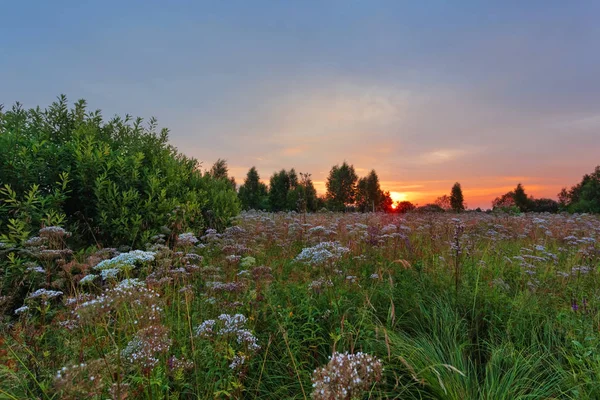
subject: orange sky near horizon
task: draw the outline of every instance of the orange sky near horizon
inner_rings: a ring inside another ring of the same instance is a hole
[[[469,182],[471,185],[465,185],[465,182],[461,182],[465,202],[468,208],[475,208],[480,207],[484,209],[491,208],[491,204],[492,200],[505,193],[514,189],[519,182],[523,184],[526,190],[527,194],[532,195],[537,198],[543,197],[556,199],[558,192],[565,186],[555,185],[547,185],[531,183],[527,185],[528,179],[523,179],[512,184],[505,183],[500,181],[495,184],[487,185],[482,182]],[[382,190],[391,191],[393,201],[409,201],[416,205],[423,205],[434,202],[439,196],[446,195],[450,195],[450,191],[454,181],[430,183],[425,182],[421,183],[415,182],[399,182],[381,181]],[[325,181],[314,181],[315,187],[320,195],[326,193]],[[506,177],[508,181],[510,177]]]
[[[557,199],[557,195],[563,187],[570,187],[578,182],[582,176],[576,176],[571,183],[561,178],[549,177],[504,176],[502,177],[484,177],[459,180],[462,188],[466,206],[472,209],[479,207],[483,209],[491,208],[491,204],[494,199],[514,189],[518,183],[522,183],[528,195],[538,198],[546,198]],[[402,201],[409,201],[416,205],[423,205],[434,202],[439,196],[450,195],[451,187],[457,180],[425,180],[421,181],[413,180],[401,181],[383,180],[379,177],[382,190],[390,192],[392,198],[395,202]],[[313,183],[319,195],[324,195],[326,191],[326,179],[316,179],[313,175]],[[244,183],[245,175],[239,174],[240,168],[233,168],[238,186]],[[260,172],[262,181],[268,186],[269,182],[268,175]]]

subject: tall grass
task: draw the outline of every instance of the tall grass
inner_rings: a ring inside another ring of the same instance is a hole
[[[153,258],[122,265],[113,278],[89,278],[98,262],[116,254],[89,248],[66,259],[54,259],[45,267],[51,276],[24,275],[30,293],[40,288],[65,292],[56,298],[33,297],[25,300],[28,309],[4,318],[0,343],[0,398],[86,398],[157,399],[234,398],[309,399],[313,394],[313,370],[326,365],[333,352],[368,353],[383,362],[383,378],[353,398],[440,399],[600,399],[600,335],[598,267],[600,220],[592,216],[571,217],[558,215],[494,216],[478,213],[455,215],[315,214],[311,215],[250,213],[241,216],[222,234],[211,231],[201,235],[199,243],[184,235],[175,242],[148,244]],[[11,262],[32,262],[43,249],[29,249]],[[226,328],[223,315],[243,314],[244,323]],[[103,293],[107,306],[94,309]],[[457,223],[465,227],[457,236]],[[252,348],[253,337],[261,349]],[[85,275],[90,283],[79,282]]]

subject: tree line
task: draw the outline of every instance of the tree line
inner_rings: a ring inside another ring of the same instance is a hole
[[[562,211],[574,213],[600,213],[600,166],[597,166],[592,174],[585,174],[580,182],[569,189],[564,188],[557,194],[558,201],[547,198],[536,198],[526,194],[525,189],[520,182],[515,189],[504,194],[496,198],[492,203],[493,209],[513,210],[523,212],[562,212]]]
[[[452,187],[449,194],[438,197],[434,202],[419,206],[407,201],[394,203],[389,192],[381,189],[378,175],[374,169],[367,176],[359,178],[353,166],[344,161],[341,165],[334,165],[329,172],[326,183],[326,195],[318,196],[309,173],[297,173],[293,167],[288,171],[284,169],[272,175],[268,185],[262,183],[256,167],[251,167],[243,184],[239,187],[238,195],[243,209],[249,210],[314,212],[318,210],[340,211],[379,212],[377,211],[402,213],[411,211],[430,212],[442,212],[446,211],[461,212],[467,209],[460,182],[456,182]],[[560,211],[600,213],[600,165],[593,173],[584,175],[581,182],[569,189],[565,188],[558,194],[558,201],[548,198],[536,198],[526,193],[523,185],[519,182],[515,189],[495,198],[492,202],[492,210],[508,212],[546,212],[555,213]],[[235,179],[228,176],[227,164],[225,160],[219,159],[209,172],[214,176],[227,180],[235,187]],[[474,211],[484,211],[478,208]]]
[[[373,169],[365,176],[359,178],[353,165],[344,162],[340,165],[333,165],[326,180],[326,195],[318,196],[311,177],[310,173],[297,173],[294,168],[287,170],[283,169],[270,176],[269,185],[262,182],[256,167],[250,168],[243,183],[239,188],[238,195],[243,209],[250,210],[314,212],[320,210],[338,211],[381,212],[436,211],[452,210],[458,212],[465,210],[464,199],[461,187],[457,181],[452,188],[450,195],[441,197],[436,203],[418,207],[408,201],[394,203],[389,192],[382,190],[377,172]],[[227,161],[220,159],[206,172],[214,177],[230,183],[235,188],[235,178],[228,176]]]

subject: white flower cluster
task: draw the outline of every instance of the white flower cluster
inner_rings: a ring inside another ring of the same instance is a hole
[[[30,294],[27,298],[28,299],[32,299],[40,297],[44,299],[45,300],[51,299],[59,296],[63,294],[63,292],[61,291],[57,291],[49,290],[41,288]]]
[[[120,254],[110,259],[102,261],[95,266],[94,269],[101,271],[101,275],[103,280],[114,278],[123,270],[133,268],[136,262],[143,262],[154,261],[156,252],[135,250],[127,253]]]
[[[246,358],[246,356],[244,355],[235,355],[233,358],[233,359],[229,366],[230,369],[235,370],[239,368],[244,365]]]
[[[57,226],[48,226],[50,227],[45,227],[41,229],[40,228],[39,235],[42,237],[70,237],[71,235],[72,234],[61,227]]]
[[[191,246],[197,244],[199,241],[194,235],[192,232],[190,232],[179,234],[177,240],[177,244],[183,246]]]
[[[79,280],[79,284],[82,285],[91,284],[98,276],[99,275],[92,274],[88,274]]]
[[[350,251],[348,248],[344,247],[338,242],[322,242],[312,247],[304,248],[301,252],[295,259],[301,262],[312,265],[321,265],[333,260],[337,260]]]
[[[168,351],[172,342],[168,335],[168,331],[163,326],[150,326],[139,331],[121,352],[122,357],[126,359],[131,365],[138,365],[146,369],[150,369],[156,366],[159,361],[157,355]]]
[[[318,279],[313,281],[308,285],[308,289],[313,291],[320,292],[323,288],[328,287],[333,287],[334,285],[332,281],[321,277],[321,278]]]
[[[76,305],[74,309],[77,318],[101,318],[103,314],[108,313],[124,305],[135,308],[141,312],[137,316],[147,324],[153,324],[160,320],[160,317],[163,310],[158,303],[159,294],[151,289],[147,288],[143,282],[136,279],[125,279],[114,287],[105,289],[103,293],[88,300]]]
[[[370,388],[373,383],[378,382],[381,378],[383,368],[381,360],[367,354],[360,352],[354,354],[334,352],[326,366],[315,370],[312,377],[313,387],[312,398],[322,400],[358,398],[362,393]]]
[[[30,272],[34,272],[38,273],[45,274],[46,272],[44,268],[38,265],[32,265],[34,266],[29,266],[26,271]]]
[[[206,320],[201,325],[196,328],[196,335],[206,338],[210,338],[214,336],[229,337],[234,336],[238,344],[246,345],[249,350],[256,351],[260,349],[260,347],[257,342],[257,338],[247,329],[245,327],[247,319],[244,315],[240,314],[231,315],[227,314],[222,314],[215,320]],[[218,323],[219,327],[219,331],[214,330]]]
[[[18,315],[27,311],[29,308],[29,307],[25,305],[18,308],[14,310],[15,315]]]

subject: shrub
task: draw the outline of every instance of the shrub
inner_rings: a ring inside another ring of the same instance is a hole
[[[133,119],[128,115],[123,118],[116,117],[106,123],[99,111],[87,111],[85,100],[79,100],[70,110],[65,96],[60,96],[58,100],[44,110],[37,108],[26,110],[18,103],[6,112],[0,112],[0,212],[0,230],[5,232],[0,240],[11,243],[21,243],[28,235],[43,226],[62,225],[74,233],[74,239],[80,242],[113,245],[139,246],[158,233],[168,233],[171,237],[187,230],[199,230],[206,226],[221,228],[240,210],[234,188],[211,176],[202,174],[197,160],[184,156],[168,143],[168,129],[157,130],[157,122],[153,117],[146,125],[141,118]]]

